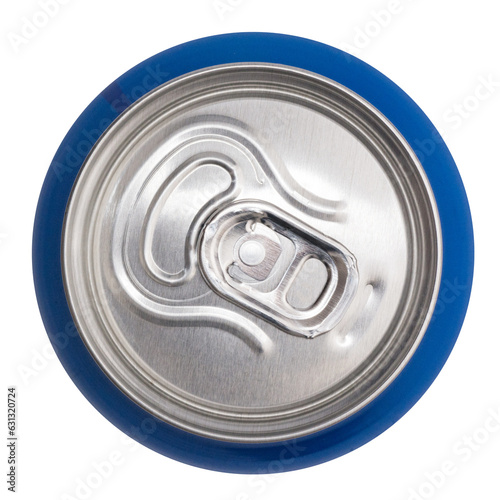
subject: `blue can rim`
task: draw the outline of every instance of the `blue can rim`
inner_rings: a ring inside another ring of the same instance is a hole
[[[33,271],[36,294],[41,315],[50,340],[62,364],[78,388],[100,413],[126,434],[159,453],[187,464],[218,471],[238,473],[273,473],[305,468],[336,458],[370,441],[392,425],[410,409],[429,387],[445,363],[457,338],[465,316],[472,285],[474,252],[472,222],[466,194],[455,163],[441,136],[420,108],[397,85],[366,63],[340,50],[315,41],[288,35],[268,33],[234,33],[203,38],[182,44],[162,52],[135,66],[106,88],[83,112],[66,135],[54,157],[43,184],[36,212],[33,235]],[[88,351],[75,328],[64,290],[61,266],[61,236],[66,205],[74,182],[88,152],[110,123],[145,93],[178,76],[210,66],[239,62],[274,63],[298,67],[334,80],[360,95],[386,116],[405,138],[420,159],[434,193],[441,221],[443,244],[443,266],[438,300],[430,325],[411,359],[398,376],[376,399],[350,417],[322,431],[290,441],[257,444],[225,442],[194,435],[157,419],[131,400],[104,374]]]

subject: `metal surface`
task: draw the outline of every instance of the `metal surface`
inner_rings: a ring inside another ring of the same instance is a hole
[[[441,239],[439,221],[431,189],[416,157],[398,132],[377,110],[346,88],[317,75],[289,67],[264,64],[234,64],[201,70],[163,85],[134,104],[115,121],[92,150],[76,182],[68,205],[63,236],[63,272],[67,297],[82,338],[102,369],[129,397],[161,419],[194,433],[224,440],[247,442],[273,441],[310,434],[343,419],[371,401],[401,370],[418,344],[433,312],[441,268]]]
[[[213,218],[203,231],[199,246],[200,250],[200,266],[209,284],[223,296],[278,325],[291,333],[311,338],[331,330],[340,320],[355,293],[357,282],[357,273],[355,259],[346,249],[341,249],[339,243],[328,240],[325,235],[315,234],[314,229],[305,227],[301,221],[292,219],[275,206],[255,201],[230,204]]]

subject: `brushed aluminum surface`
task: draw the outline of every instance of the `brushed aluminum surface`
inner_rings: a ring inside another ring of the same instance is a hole
[[[131,106],[110,126],[90,153],[74,185],[64,223],[62,267],[67,298],[82,339],[104,372],[133,400],[159,418],[196,434],[229,441],[264,442],[303,436],[338,422],[376,398],[406,364],[423,336],[435,304],[442,260],[439,218],[432,191],[417,157],[391,123],[367,102],[340,84],[307,71],[279,65],[248,63],[212,67],[189,74],[158,87]],[[235,208],[244,207],[248,225],[234,223]],[[234,226],[216,225],[222,219]]]
[[[292,219],[275,206],[256,201],[231,203],[213,217],[203,230],[199,245],[199,263],[207,282],[223,296],[278,325],[290,333],[312,338],[320,334],[328,332],[339,322],[353,297],[357,286],[357,271],[354,257],[337,242],[331,240],[296,219]],[[246,263],[245,256],[251,261],[255,255],[241,252],[253,244],[257,258],[255,262]]]

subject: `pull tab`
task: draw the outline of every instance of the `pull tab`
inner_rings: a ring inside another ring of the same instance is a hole
[[[345,247],[271,205],[258,202],[237,202],[216,213],[202,232],[199,245],[201,269],[208,284],[219,294],[253,313],[270,321],[289,333],[312,338],[330,330],[338,323],[345,312],[356,290],[358,278],[355,258]]]

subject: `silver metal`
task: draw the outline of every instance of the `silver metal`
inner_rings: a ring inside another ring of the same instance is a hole
[[[311,338],[331,330],[340,320],[353,297],[357,286],[357,271],[354,257],[345,248],[297,220],[290,217],[275,206],[256,201],[232,203],[216,214],[202,232],[199,245],[200,267],[208,283],[223,296],[260,317],[266,318],[291,333]],[[250,265],[241,258],[242,250],[249,245],[261,252],[256,261]],[[312,267],[305,264],[310,261],[318,263]]]
[[[103,135],[89,155],[74,186],[67,209],[62,244],[66,294],[81,337],[102,369],[125,394],[157,417],[196,434],[229,441],[266,442],[308,435],[342,420],[373,400],[400,372],[420,342],[433,312],[441,270],[441,235],[437,208],[423,168],[403,137],[383,115],[349,89],[316,74],[284,66],[252,63],[218,66],[191,73],[155,89],[124,112]]]

